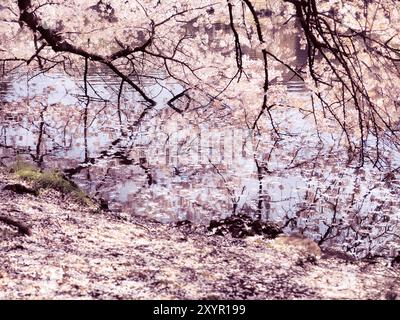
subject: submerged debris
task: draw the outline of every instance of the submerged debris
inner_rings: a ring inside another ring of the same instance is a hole
[[[392,267],[395,267],[400,269],[400,250],[398,254],[396,257],[392,259],[391,263]]]
[[[262,221],[258,219],[254,219],[248,215],[242,214],[235,214],[219,221],[211,220],[207,230],[214,232],[214,234],[224,236],[229,233],[232,237],[237,238],[245,238],[250,236],[261,235],[265,236],[266,238],[273,239],[283,232],[280,227],[273,223]]]

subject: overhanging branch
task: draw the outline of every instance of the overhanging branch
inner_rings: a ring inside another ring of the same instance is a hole
[[[108,56],[104,56],[94,53],[92,53],[84,49],[70,43],[65,39],[56,31],[50,28],[46,28],[42,25],[40,20],[35,13],[30,11],[31,7],[31,0],[18,0],[18,5],[20,12],[20,21],[24,23],[34,32],[38,32],[46,42],[50,45],[54,52],[65,52],[80,56],[86,59],[99,62],[105,65],[110,69],[118,76],[130,85],[145,100],[145,102],[151,106],[155,106],[156,102],[151,98],[137,85],[127,76],[122,73],[112,62],[117,59],[127,56],[135,52],[143,51],[151,44],[154,30],[154,24],[152,24],[152,33],[149,39],[141,46],[134,48],[126,47]]]

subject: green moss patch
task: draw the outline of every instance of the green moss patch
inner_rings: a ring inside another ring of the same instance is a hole
[[[60,171],[54,170],[41,170],[35,166],[29,163],[23,162],[18,162],[12,166],[12,171],[16,177],[25,181],[31,183],[33,188],[38,191],[41,189],[52,189],[58,191],[63,194],[67,194],[72,196],[76,200],[86,205],[94,205],[93,201],[73,182],[67,179]]]

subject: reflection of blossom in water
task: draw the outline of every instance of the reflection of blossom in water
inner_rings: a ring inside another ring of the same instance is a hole
[[[283,3],[260,10],[261,3],[256,3],[269,42],[262,40],[252,24],[248,29],[237,19],[247,20],[245,14],[232,20],[221,14],[225,7],[216,4],[204,14],[188,11],[186,24],[168,18],[158,34],[147,18],[147,12],[128,1],[121,7],[100,1],[87,10],[87,17],[80,17],[74,7],[64,7],[65,24],[77,18],[82,33],[64,32],[54,6],[36,21],[60,40],[56,45],[70,43],[105,57],[82,61],[71,57],[69,75],[43,75],[32,67],[26,68],[26,75],[13,80],[13,94],[7,94],[9,114],[5,115],[0,139],[5,147],[17,147],[20,153],[29,154],[46,166],[64,167],[68,160],[69,172],[92,193],[108,197],[113,205],[165,220],[197,216],[202,223],[215,215],[223,216],[239,210],[276,220],[313,238],[323,244],[335,243],[354,253],[378,252],[386,237],[379,236],[385,231],[393,232],[399,222],[396,171],[388,181],[376,168],[391,170],[398,165],[398,152],[387,134],[369,112],[359,115],[361,109],[390,107],[391,94],[398,94],[386,72],[378,72],[383,81],[360,81],[361,91],[347,93],[343,79],[336,79],[330,61],[336,58],[335,52],[326,52],[327,62],[317,56],[315,65],[306,66],[305,45],[311,45],[310,40],[299,36],[291,17],[295,12],[293,6]],[[120,66],[120,78],[96,64],[96,60],[106,64],[115,50],[129,50],[145,43],[150,36],[152,46],[123,58],[121,64],[131,61],[134,68]],[[358,26],[353,14],[357,4],[348,4],[337,12],[346,23],[336,26],[343,34]],[[356,64],[366,73],[377,68],[371,54],[359,49],[353,54],[345,54],[351,65],[355,56],[364,64]],[[375,165],[365,164],[367,174],[353,167],[358,147],[363,157],[378,153]],[[348,102],[359,95],[363,96],[365,91],[371,92],[374,104],[363,103],[361,108]],[[162,2],[158,9],[150,8],[156,21],[165,19],[160,8],[178,11],[178,1],[172,9]],[[13,54],[32,55],[34,47],[31,42],[21,50],[17,43],[9,50]],[[389,109],[378,113],[383,123],[388,119],[398,121]],[[337,58],[334,64],[342,78],[350,75]],[[231,32],[236,25],[244,55],[238,57],[239,45]],[[231,78],[242,65],[246,72],[239,83]],[[282,58],[301,73],[295,76],[282,66]],[[335,4],[322,2],[325,9],[335,14]],[[307,89],[323,96],[331,105],[316,99]],[[100,31],[93,29],[93,24],[112,22]],[[264,79],[260,71],[267,67],[269,79]],[[77,8],[86,8],[83,1],[75,1]],[[275,33],[274,28],[284,23],[286,27]],[[172,53],[176,59],[185,59],[185,64],[170,59]],[[261,59],[269,49],[268,64]],[[389,94],[375,97],[384,88]],[[387,17],[383,16],[376,23],[387,22]],[[134,89],[125,82],[131,82],[139,85]],[[127,12],[135,13],[135,22]],[[17,105],[21,100],[30,106]],[[322,75],[316,84],[315,75]],[[260,111],[260,100],[265,101]]]

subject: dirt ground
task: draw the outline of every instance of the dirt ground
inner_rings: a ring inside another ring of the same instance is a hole
[[[141,218],[134,217],[122,212],[101,212],[80,205],[54,191],[46,191],[37,196],[33,194],[18,194],[11,190],[3,190],[4,186],[16,182],[8,175],[0,174],[0,216],[5,216],[24,223],[31,227],[31,235],[22,235],[12,226],[0,221],[0,299],[396,299],[400,299],[400,271],[385,260],[365,261],[352,261],[332,255],[323,255],[315,259],[299,247],[289,246],[258,236],[239,239],[214,235],[202,227],[165,225]]]

